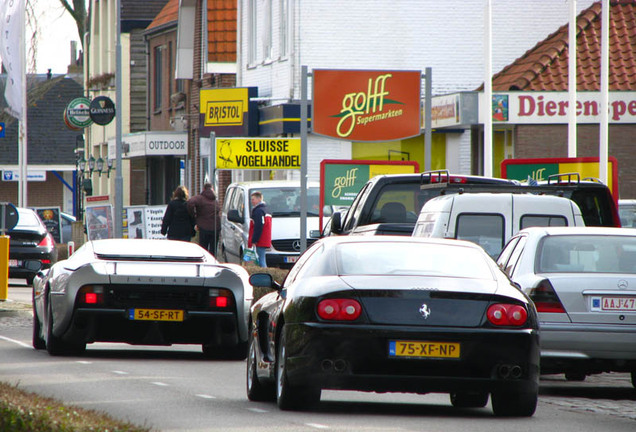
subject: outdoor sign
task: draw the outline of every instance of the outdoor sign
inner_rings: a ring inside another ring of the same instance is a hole
[[[503,178],[512,179],[523,181],[530,179],[537,181],[547,180],[549,175],[568,173],[579,173],[581,179],[588,178],[599,178],[599,157],[580,157],[578,158],[544,158],[522,159],[506,159],[501,162],[501,174]],[[618,200],[618,172],[617,159],[612,156],[608,156],[608,186],[616,200]]]
[[[187,156],[187,132],[161,131],[147,131],[124,135],[122,138],[122,158],[157,156],[172,156],[183,157]],[[108,158],[114,160],[116,157],[116,140],[113,138],[108,140]]]
[[[112,121],[116,114],[115,110],[115,106],[112,100],[105,96],[96,96],[90,103],[89,109],[90,117],[94,123],[98,124],[103,126],[108,124]]]
[[[114,238],[113,217],[113,212],[112,205],[108,204],[104,204],[102,205],[95,205],[87,206],[85,210],[86,220],[86,225],[88,240],[93,240]]]
[[[93,123],[90,114],[90,100],[85,97],[74,98],[68,105],[64,113],[64,119],[66,126],[73,130],[80,130],[89,126]]]
[[[61,211],[60,207],[44,207],[40,208],[34,208],[34,209],[46,227],[49,232],[53,237],[57,243],[61,243]]]
[[[5,136],[5,124],[2,122],[0,122],[0,138],[4,138]]]
[[[312,132],[318,134],[340,139],[346,139],[352,141],[381,141],[396,140],[416,136],[421,133],[420,117],[421,71],[344,70],[313,69]]]
[[[523,124],[567,124],[569,119],[569,96],[567,92],[512,92],[508,93],[493,93],[491,102],[493,122],[500,123]],[[609,92],[609,123],[631,124],[636,123],[636,92],[621,91]],[[601,92],[578,92],[576,106],[576,124],[600,123]],[[485,94],[479,93],[480,105],[485,101]],[[482,113],[478,122],[483,123]]]
[[[250,99],[258,96],[258,87],[248,87],[246,88],[205,89],[200,91],[200,106],[199,110],[200,122],[200,136],[210,136],[212,132],[217,136],[258,136],[258,103]]]
[[[301,138],[265,138],[257,137],[255,138],[216,138],[216,169],[300,169]]]
[[[413,173],[419,172],[419,164],[414,161],[386,161],[364,160],[322,160],[320,170],[320,226],[322,226],[323,210],[324,206],[333,206],[337,207],[350,206],[360,190],[369,179],[377,175],[390,174]]]
[[[432,128],[442,128],[463,127],[477,123],[478,119],[478,97],[476,92],[463,92],[452,94],[432,97],[431,118]],[[424,124],[424,118],[421,123]]]
[[[125,208],[124,231],[124,238],[128,238],[137,239],[141,238],[154,239],[164,239],[167,237],[161,234],[161,226],[167,205],[161,205],[159,206],[133,206]]]

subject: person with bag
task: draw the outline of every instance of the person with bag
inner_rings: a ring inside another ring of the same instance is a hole
[[[178,186],[173,193],[172,199],[168,204],[162,221],[161,234],[166,235],[168,239],[173,240],[190,241],[195,234],[194,227],[194,219],[187,210],[187,202],[189,195],[186,186]]]
[[[271,247],[271,240],[272,218],[271,212],[264,201],[261,191],[255,191],[250,195],[252,207],[251,217],[248,240],[248,247],[251,248],[253,244],[256,248],[256,252],[258,257],[258,265],[261,267],[267,267],[266,260],[266,250]]]
[[[220,214],[221,208],[211,183],[207,182],[203,185],[203,190],[198,194],[189,199],[187,203],[187,207],[190,214],[195,219],[195,228],[199,233],[199,245],[216,257],[216,248],[221,227],[221,219]]]

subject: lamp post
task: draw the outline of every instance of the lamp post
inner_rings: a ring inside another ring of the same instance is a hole
[[[113,168],[113,159],[109,159],[111,158],[107,159],[107,168],[108,166],[107,174],[108,179],[110,176],[110,172]]]
[[[89,174],[89,178],[92,178],[92,176],[95,166],[96,161],[92,154],[88,160]]]

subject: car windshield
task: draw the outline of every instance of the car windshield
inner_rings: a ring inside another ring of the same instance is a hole
[[[30,227],[30,228],[37,227],[41,227],[41,222],[39,218],[36,213],[29,211],[19,211],[18,222],[15,229]]]
[[[301,195],[299,187],[282,187],[278,188],[265,188],[259,189],[263,195],[263,199],[268,206],[274,217],[296,217],[300,216],[301,204]],[[319,216],[319,188],[315,187],[309,187],[307,191],[307,214],[310,216]]]
[[[337,257],[339,275],[413,275],[444,276],[483,279],[493,279],[494,277],[483,253],[477,249],[461,246],[438,244],[398,242],[356,242],[337,245]]]
[[[537,257],[537,270],[541,273],[573,272],[580,273],[625,273],[636,274],[636,237],[629,236],[595,235],[569,235],[565,236],[552,236],[545,238],[540,247]]]

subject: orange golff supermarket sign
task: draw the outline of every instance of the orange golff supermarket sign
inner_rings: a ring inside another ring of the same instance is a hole
[[[313,70],[312,132],[318,134],[353,141],[380,141],[395,140],[420,135],[420,115],[421,71],[340,70],[319,70]]]

